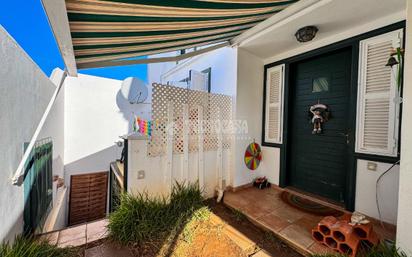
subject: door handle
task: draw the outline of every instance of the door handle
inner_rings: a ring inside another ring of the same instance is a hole
[[[349,140],[349,133],[339,133],[340,135],[346,137],[346,142],[348,145],[350,141]]]

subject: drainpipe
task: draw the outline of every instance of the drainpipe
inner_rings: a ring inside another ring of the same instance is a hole
[[[60,81],[57,86],[55,91],[51,98],[47,107],[34,133],[27,148],[24,153],[23,157],[20,162],[17,169],[16,170],[12,179],[12,184],[17,186],[21,186],[24,180],[24,166],[28,159],[31,152],[40,133],[54,104],[56,100],[61,88],[64,83],[65,79],[67,76],[67,71],[65,70],[62,75]]]

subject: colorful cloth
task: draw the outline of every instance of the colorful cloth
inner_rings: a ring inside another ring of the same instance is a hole
[[[152,131],[153,121],[142,119],[139,117],[135,116],[133,124],[133,131],[150,137],[152,135]]]

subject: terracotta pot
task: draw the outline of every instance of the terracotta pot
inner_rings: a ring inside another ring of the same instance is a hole
[[[331,227],[337,222],[338,222],[337,218],[336,218],[332,216],[328,216],[324,218],[319,222],[317,227],[320,232],[325,236],[329,236],[331,233]]]
[[[354,236],[353,229],[354,229],[353,226],[349,225],[348,221],[337,221],[331,228],[332,232],[332,236],[339,242],[345,242],[346,240],[350,240],[350,238]]]
[[[369,224],[365,224],[355,225],[354,228],[354,233],[355,233],[362,239],[368,239],[372,233],[373,231],[373,226],[370,222]]]
[[[324,242],[324,236],[319,230],[315,228],[316,229],[312,229],[312,237],[315,241],[323,244]]]

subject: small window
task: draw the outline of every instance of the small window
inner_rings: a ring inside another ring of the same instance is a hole
[[[313,79],[312,91],[313,93],[324,92],[329,91],[329,79],[326,77],[320,77]]]

